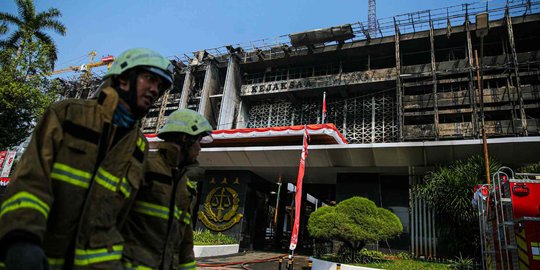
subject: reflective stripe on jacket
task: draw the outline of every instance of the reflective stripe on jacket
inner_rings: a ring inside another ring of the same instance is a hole
[[[148,149],[148,143],[136,125],[125,133],[115,144],[111,146],[117,128],[110,123],[118,101],[118,95],[114,89],[107,87],[102,90],[98,99],[86,100],[69,99],[58,102],[49,107],[34,131],[30,143],[17,166],[13,178],[6,191],[3,202],[0,207],[0,241],[12,232],[22,231],[35,235],[42,243],[52,269],[61,269],[65,263],[73,264],[75,269],[88,269],[96,266],[113,269],[121,265],[120,260],[123,247],[123,239],[118,228],[124,219],[143,178],[143,165]],[[102,162],[98,163],[98,150],[103,146]]]
[[[134,206],[127,220],[123,231],[126,241],[124,253],[124,265],[129,269],[195,269],[195,260],[193,250],[193,236],[191,220],[191,214],[193,210],[192,204],[196,197],[196,190],[189,182],[189,178],[195,180],[202,175],[203,170],[198,168],[198,164],[191,165],[182,169],[179,174],[176,168],[180,157],[179,148],[171,143],[160,143],[158,151],[149,153],[145,169],[145,180],[135,200]]]

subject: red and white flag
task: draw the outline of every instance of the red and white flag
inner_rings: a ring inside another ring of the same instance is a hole
[[[303,146],[300,161],[297,180],[296,186],[295,203],[295,211],[293,227],[290,244],[290,250],[294,250],[296,248],[298,240],[298,234],[299,228],[301,207],[302,195],[302,186],[305,169],[305,161],[307,157],[308,153],[308,145],[309,135],[307,130],[307,126],[305,126],[304,129]]]
[[[7,154],[7,151],[0,151],[0,172],[3,167],[4,162]]]
[[[324,124],[325,124],[326,117],[327,115],[326,98],[326,92],[323,92],[323,96],[322,113],[322,119],[321,123]]]
[[[5,178],[9,176],[14,160],[14,159],[16,155],[16,151],[8,151],[5,157],[4,163],[2,169],[1,167],[0,177]]]

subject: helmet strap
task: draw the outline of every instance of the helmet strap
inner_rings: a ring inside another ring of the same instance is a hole
[[[181,166],[184,166],[192,164],[193,162],[189,160],[190,148],[193,146],[194,142],[190,140],[186,139],[188,138],[188,134],[184,134],[184,138],[185,138],[183,142],[180,146],[181,146],[181,151],[182,157]]]
[[[139,73],[137,69],[132,69],[126,72],[128,72],[126,77],[129,82],[129,87],[128,91],[122,90],[124,89],[119,89],[118,82],[114,85],[119,97],[128,105],[131,112],[136,119],[141,119],[146,113],[146,111],[140,111],[137,105],[138,101],[137,90],[137,79]]]
[[[146,111],[140,111],[137,105],[138,103],[137,82],[138,74],[139,74],[138,70],[134,69],[130,71],[129,76],[129,100],[126,100],[126,103],[128,103],[135,118],[140,119],[146,114]]]

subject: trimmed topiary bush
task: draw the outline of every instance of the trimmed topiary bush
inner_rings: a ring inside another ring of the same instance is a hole
[[[335,240],[342,242],[352,251],[353,262],[357,253],[369,242],[386,240],[400,235],[403,230],[402,224],[397,216],[387,209],[377,207],[375,203],[366,198],[360,197],[353,197],[339,203],[337,206],[325,206],[320,208],[311,215],[308,222],[308,231],[311,236],[317,239],[330,241]]]

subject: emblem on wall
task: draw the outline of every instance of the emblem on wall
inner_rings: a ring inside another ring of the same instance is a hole
[[[242,219],[243,215],[237,212],[239,205],[239,201],[238,194],[236,190],[230,186],[228,186],[227,178],[225,178],[220,182],[223,185],[212,188],[206,197],[204,204],[204,210],[198,212],[198,217],[207,228],[216,231],[224,231],[229,229],[232,227]],[[216,184],[215,178],[211,178],[210,184]],[[237,177],[233,183],[234,184],[239,184],[239,180]]]

